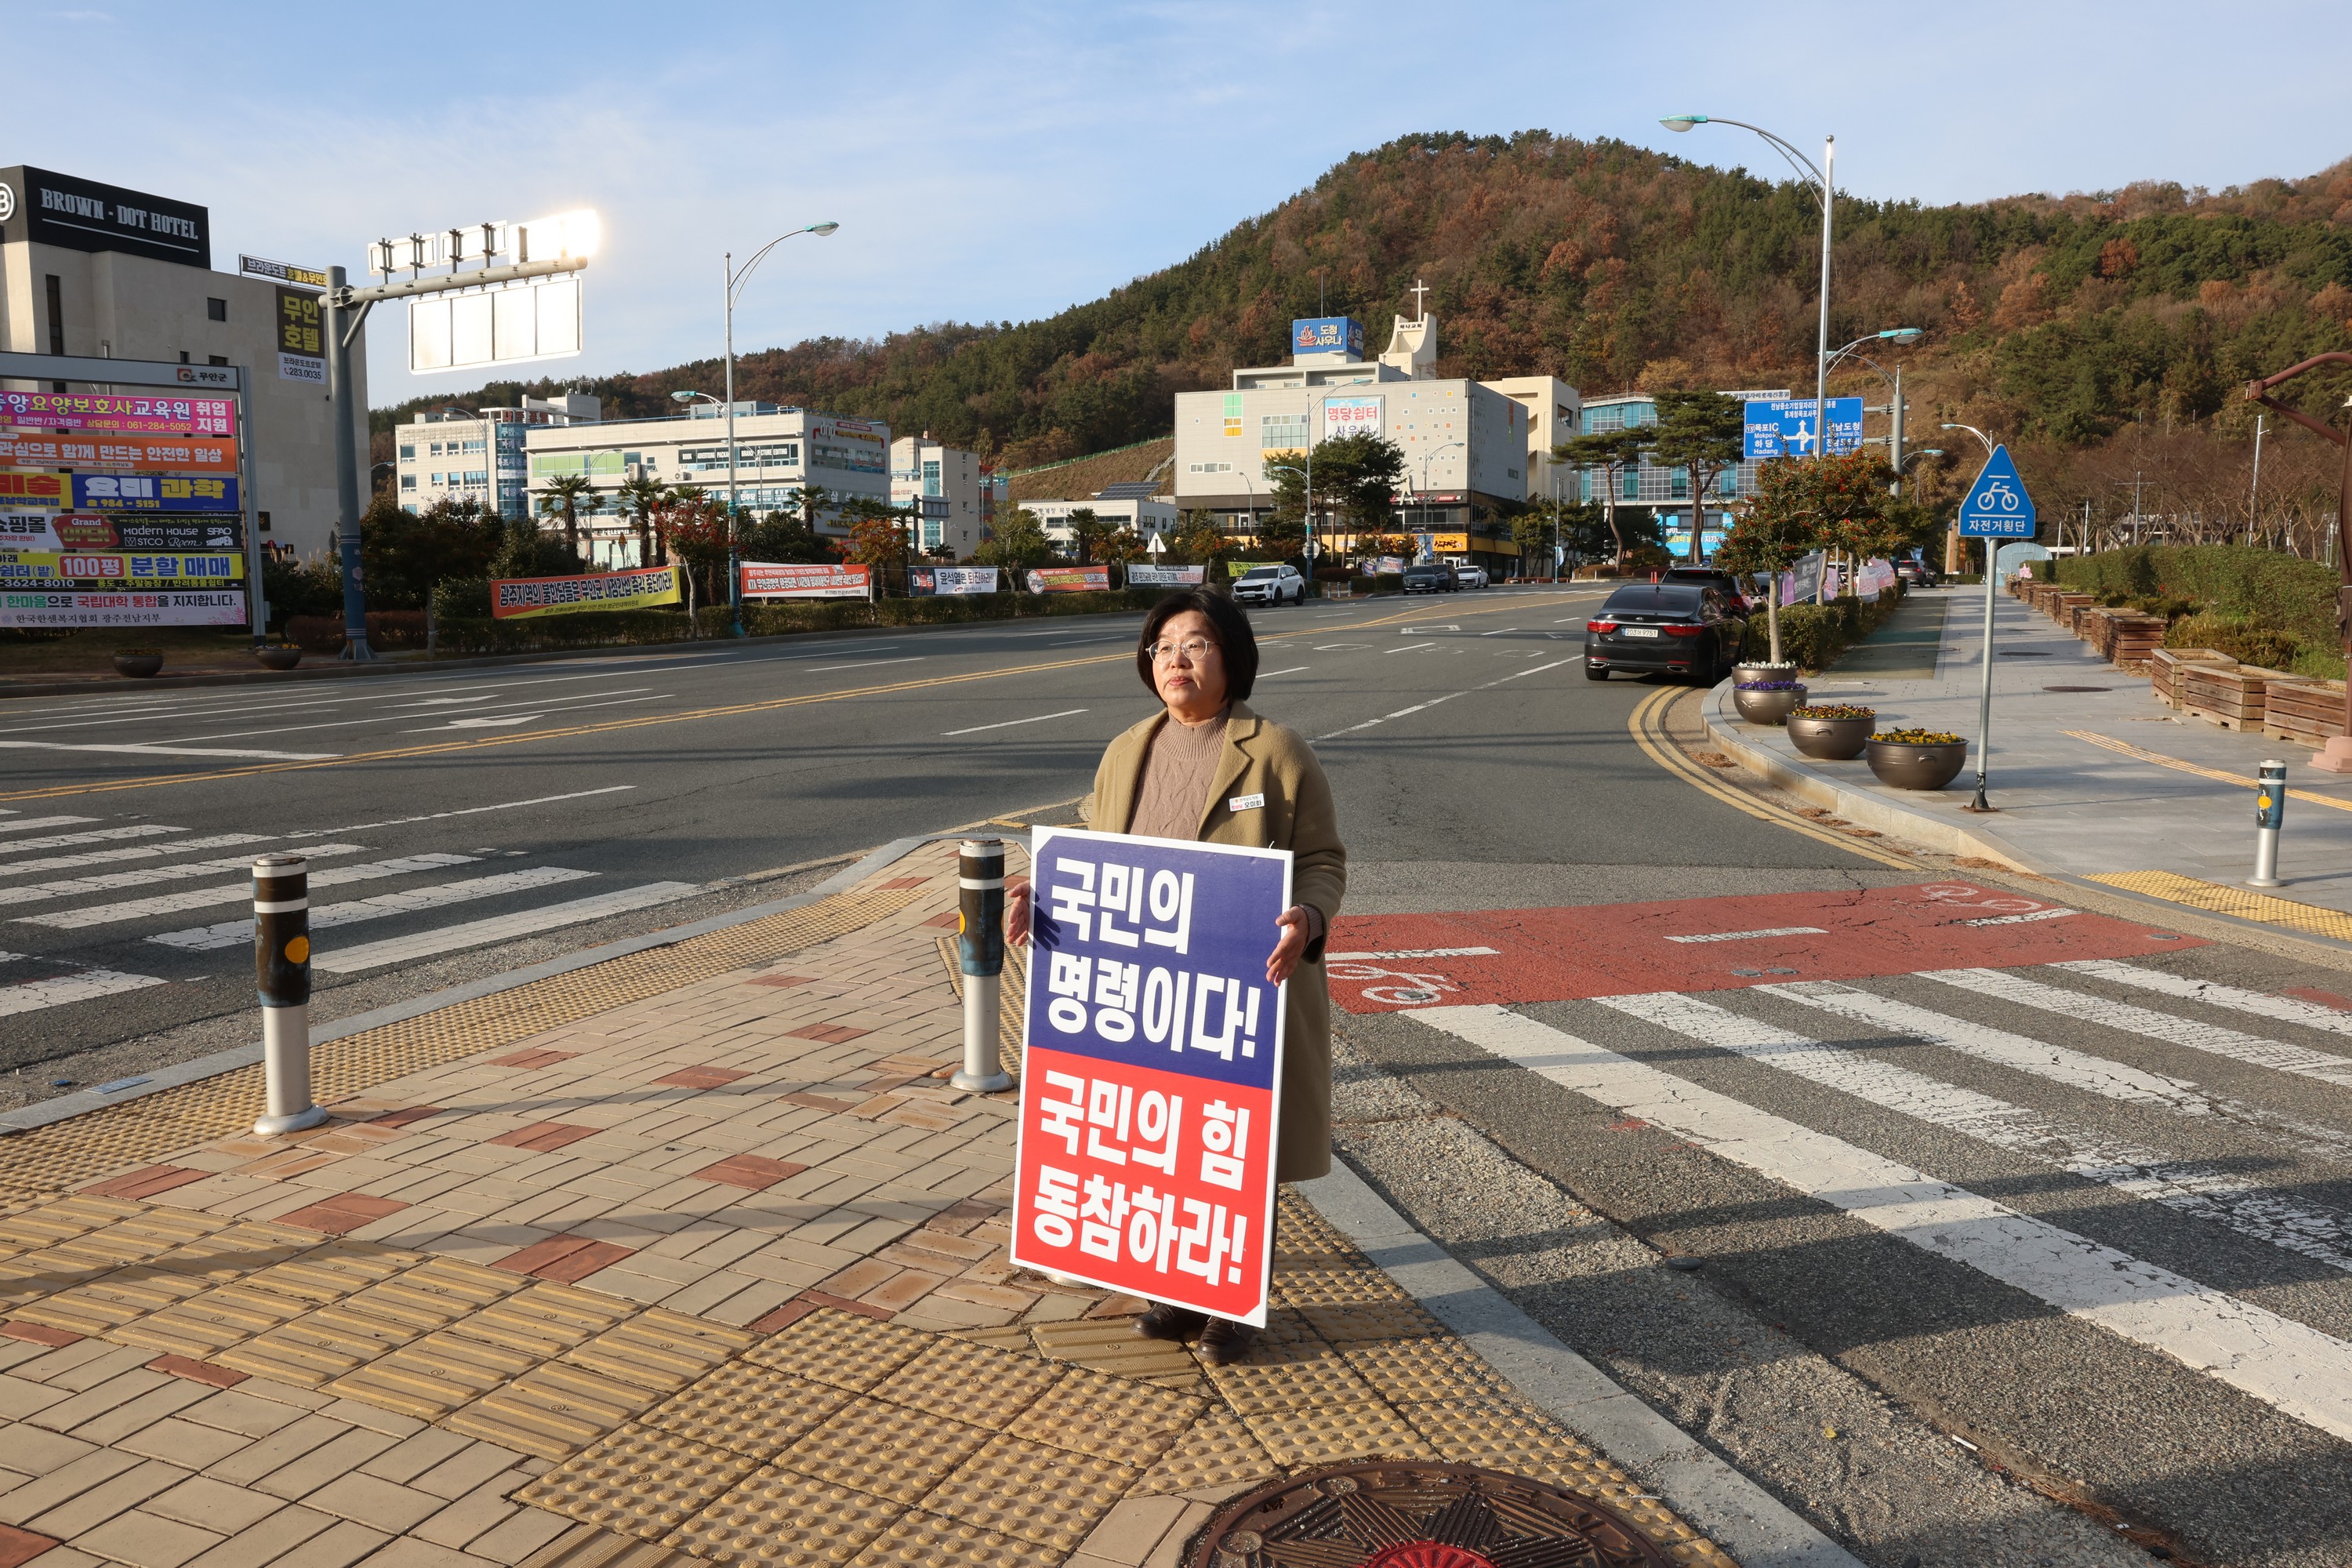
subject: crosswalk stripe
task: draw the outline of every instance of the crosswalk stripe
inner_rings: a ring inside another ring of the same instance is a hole
[[[179,841],[172,844],[133,846],[11,863],[0,863],[0,877],[12,877],[142,859],[156,858],[202,850],[270,841],[280,835],[232,833]]]
[[[2103,1133],[2063,1118],[2015,1104],[1839,1046],[1827,1044],[1679,993],[1596,998],[1602,1005],[1660,1027],[1876,1105],[2215,1224],[2352,1273],[2352,1215]]]
[[[313,931],[504,895],[588,878],[597,873],[561,868],[543,867],[448,882],[311,908],[308,923]],[[150,936],[148,942],[191,951],[207,951],[250,942],[254,927],[250,918]]]
[[[0,987],[0,1016],[23,1014],[82,1000],[97,998],[167,983],[163,978],[101,969],[89,970]],[[28,955],[0,952],[0,960],[18,959]]]
[[[2352,1014],[2319,1003],[2243,989],[2216,982],[2200,980],[2111,960],[2061,962],[2051,966],[2120,984],[2340,1035],[2352,1035]]]
[[[2178,1360],[2339,1438],[2352,1439],[2352,1343],[1858,1148],[1496,1005],[1416,1009],[1412,1016],[1625,1115],[1636,1117],[1849,1215],[1859,1222],[2028,1293],[2074,1317]]]
[[[138,824],[121,827],[20,840],[0,842],[0,851],[10,852],[62,847],[122,839],[156,837],[188,832],[184,827],[151,824]]]
[[[1759,992],[1814,1007],[2105,1099],[2162,1107],[2189,1118],[2211,1116],[2264,1130],[2320,1158],[2352,1164],[2352,1134],[2207,1091],[2192,1081],[2133,1067],[1832,982],[1797,982],[1756,987]]]
[[[695,884],[666,881],[437,930],[314,956],[313,966],[331,973],[354,973],[416,958],[537,934],[549,930],[647,908],[689,897],[700,890]]]
[[[2352,1060],[2287,1043],[2272,1040],[2085,993],[2068,991],[2009,972],[1981,968],[1919,972],[1919,976],[1979,994],[2153,1038],[2251,1065],[2352,1087]]]
[[[92,892],[104,892],[246,869],[253,858],[241,855],[163,866],[155,866],[0,889],[0,907]],[[290,845],[286,851],[316,859],[361,851],[365,847],[345,844]]]
[[[100,819],[84,816],[61,815],[0,823],[0,834],[11,835],[58,826],[91,822]],[[5,843],[0,843],[0,850],[8,847]]]
[[[16,917],[15,923],[38,924],[58,929],[78,929],[250,900],[255,886],[249,876],[244,879],[145,898]],[[438,869],[478,861],[478,857],[462,854],[427,853],[311,872],[308,881],[311,889]],[[357,846],[333,846],[332,850],[357,849]],[[227,866],[245,868],[233,860]]]

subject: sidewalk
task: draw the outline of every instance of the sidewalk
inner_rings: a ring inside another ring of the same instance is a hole
[[[1676,1563],[1732,1562],[1471,1349],[1298,1194],[1283,1194],[1271,1328],[1245,1363],[1218,1369],[1130,1331],[1138,1301],[1024,1273],[1005,1260],[1013,1100],[950,1090],[961,1016],[940,941],[955,924],[954,846],[932,845],[825,903],[353,1037],[320,1052],[328,1127],[278,1141],[233,1131],[257,1098],[249,1068],[0,1142],[12,1197],[0,1223],[0,1568],[651,1568],[685,1563],[1170,1565],[1225,1500],[1319,1466],[1368,1458],[1467,1464],[1538,1479],[1602,1500]]]
[[[2155,699],[2146,675],[2116,669],[2053,622],[2006,594],[1998,597],[1989,795],[1996,815],[1971,814],[1982,665],[1982,589],[1975,587],[1918,594],[1879,632],[1809,684],[1811,700],[1874,706],[1880,731],[1907,727],[1958,732],[1970,742],[1969,768],[1941,792],[1898,791],[1878,784],[1864,759],[1828,763],[1798,755],[1783,729],[1740,721],[1727,682],[1707,696],[1706,721],[1718,743],[1769,779],[1860,826],[2048,874],[2078,877],[2197,907],[2352,941],[2352,779],[2312,770],[2310,749],[2174,713]],[[2265,898],[2242,888],[2254,855],[2252,783],[2262,760],[2285,760],[2292,787],[2280,854],[2284,888]]]

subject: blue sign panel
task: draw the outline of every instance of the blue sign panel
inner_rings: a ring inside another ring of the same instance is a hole
[[[1291,325],[1294,353],[1343,353],[1351,358],[1361,358],[1365,332],[1361,323],[1350,318],[1295,319]]]
[[[1746,403],[1744,458],[1754,460],[1783,457],[1811,457],[1819,453],[1815,422],[1815,400],[1802,399],[1752,400]],[[1827,399],[1825,406],[1832,454],[1858,449],[1863,440],[1864,403],[1860,396]]]
[[[125,511],[170,512],[239,512],[238,480],[233,477],[211,478],[141,475],[76,474],[72,476],[73,507],[76,510],[110,512]]]
[[[2037,531],[2036,512],[2014,462],[2003,445],[1996,447],[1960,505],[1957,531],[1964,537],[2003,539],[2032,539]]]

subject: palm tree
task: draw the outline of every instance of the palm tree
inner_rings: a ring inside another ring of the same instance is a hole
[[[667,502],[671,495],[670,487],[653,476],[641,476],[625,481],[617,490],[618,501],[632,518],[638,537],[640,567],[667,563],[666,541],[662,550],[663,563],[655,562],[653,520],[656,510]]]
[[[541,516],[561,515],[562,521],[567,547],[576,561],[579,557],[578,508],[583,499],[594,500],[593,483],[584,475],[561,475],[551,479],[546,489],[538,499],[538,509]]]

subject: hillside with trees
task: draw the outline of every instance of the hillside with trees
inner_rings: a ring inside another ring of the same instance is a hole
[[[879,419],[976,449],[1007,468],[1029,468],[1168,435],[1174,392],[1224,385],[1234,366],[1280,362],[1293,316],[1351,312],[1380,343],[1418,278],[1440,322],[1440,375],[1557,374],[1592,395],[1628,390],[1811,384],[1819,211],[1808,188],[1617,143],[1527,132],[1508,138],[1414,134],[1345,161],[1272,212],[1241,224],[1186,260],[1040,321],[919,327],[874,342],[819,339],[738,359],[742,395]],[[1840,197],[1832,295],[1833,342],[1899,324],[1926,330],[1904,354],[1915,445],[1935,444],[1937,420],[1959,419],[2021,445],[2044,502],[2118,516],[2116,485],[2142,475],[2144,509],[2244,528],[2252,418],[2236,395],[2247,377],[2325,350],[2352,347],[2352,158],[2314,174],[2212,192],[2153,182],[2114,191],[1937,206]],[[643,374],[484,387],[484,401],[578,385],[625,417],[667,410],[669,391],[716,380],[709,360]],[[2297,431],[2271,441],[2263,487],[2309,490],[2324,463],[2316,438]],[[2307,407],[2341,403],[2347,377],[2299,383]],[[1876,378],[1856,367],[1832,390],[1880,394]],[[438,397],[376,413],[380,429],[405,412]]]

